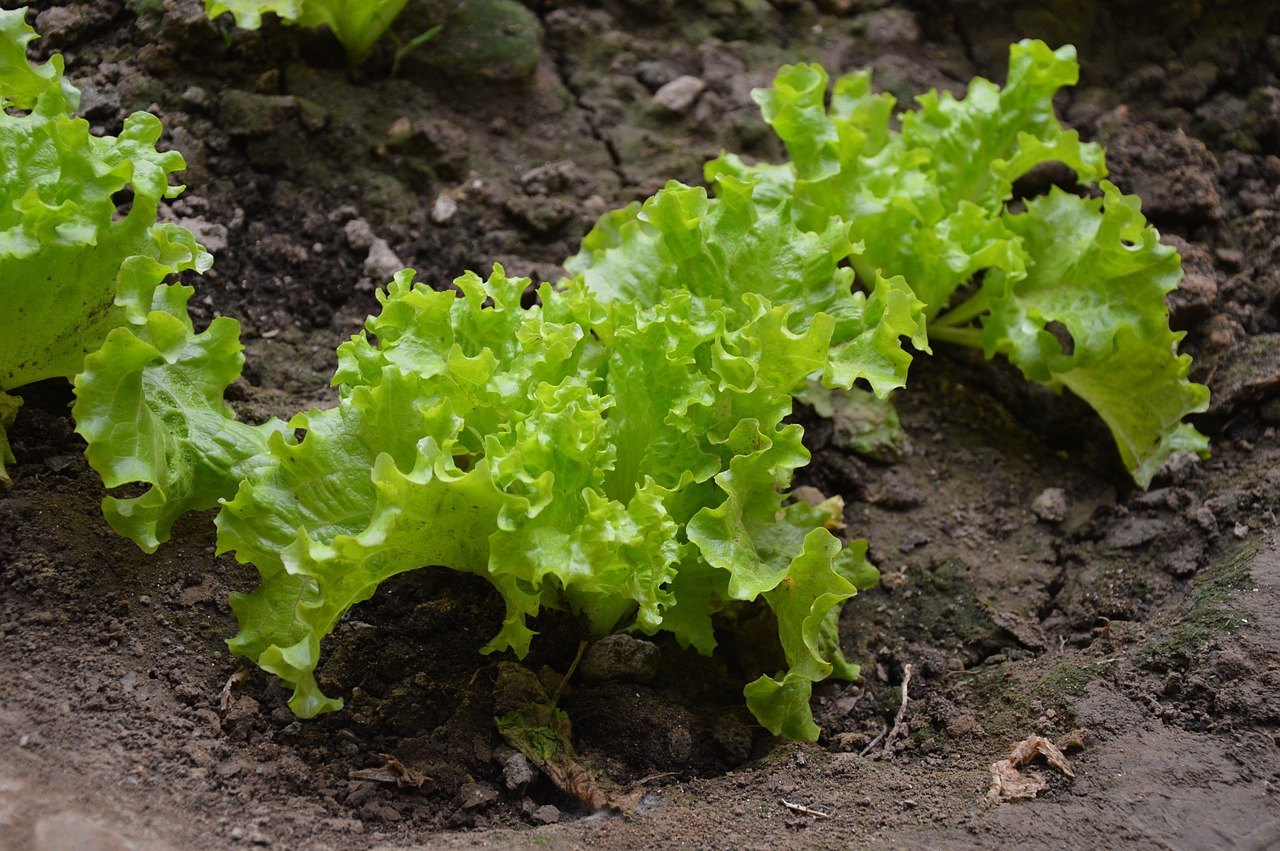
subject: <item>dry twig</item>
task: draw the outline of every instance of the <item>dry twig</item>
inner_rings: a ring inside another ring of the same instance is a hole
[[[882,732],[878,735],[867,744],[860,753],[859,756],[866,757],[884,738],[888,734],[889,727],[887,723],[883,725]]]
[[[781,804],[793,811],[813,816],[818,818],[825,819],[831,818],[831,814],[814,809],[801,804],[795,803],[782,799]]]
[[[913,669],[912,663],[907,663],[904,667],[904,677],[901,688],[901,702],[892,727],[884,741],[883,751],[886,755],[890,753],[891,746],[901,731],[909,699],[908,691]]]
[[[551,698],[551,704],[556,705],[569,681],[574,674],[582,659],[588,646],[588,642],[584,640],[580,642],[575,658],[566,673],[557,686],[555,692]]]

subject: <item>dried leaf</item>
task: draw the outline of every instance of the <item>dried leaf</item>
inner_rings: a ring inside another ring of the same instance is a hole
[[[991,785],[986,795],[987,802],[993,804],[1018,799],[1035,798],[1047,785],[1043,777],[1037,772],[1022,772],[1008,759],[991,764]]]
[[[1044,737],[1033,735],[1015,745],[1010,756],[1009,761],[1016,767],[1021,767],[1029,764],[1039,755],[1043,755],[1052,767],[1057,769],[1069,777],[1074,777],[1070,764],[1062,752],[1057,746]]]
[[[1044,737],[1033,735],[1014,745],[1010,758],[991,764],[991,785],[986,795],[986,801],[992,805],[1012,800],[1033,798],[1048,785],[1042,775],[1037,772],[1020,770],[1031,763],[1038,756],[1043,756],[1050,765],[1069,777],[1075,778],[1070,764],[1060,749]]]
[[[606,780],[603,785],[580,760],[574,751],[570,721],[566,713],[550,702],[530,702],[495,719],[499,731],[508,745],[515,748],[540,769],[555,786],[594,810],[610,810],[629,817],[644,796],[644,789],[639,785],[619,790]]]
[[[422,773],[407,767],[394,757],[387,754],[378,754],[385,764],[381,767],[369,769],[351,770],[348,775],[350,779],[365,780],[388,783],[394,783],[400,788],[411,787],[420,789],[430,778]]]
[[[220,709],[224,714],[228,710],[232,702],[232,691],[235,685],[248,679],[249,673],[245,668],[240,668],[230,676],[221,691],[219,702]]]

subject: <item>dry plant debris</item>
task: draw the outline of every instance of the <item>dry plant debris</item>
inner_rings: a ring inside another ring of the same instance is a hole
[[[352,770],[348,775],[350,779],[371,781],[396,784],[400,788],[409,787],[421,789],[426,782],[431,778],[415,770],[404,765],[393,756],[386,754],[378,754],[384,764],[380,767],[368,769]]]
[[[792,802],[782,799],[780,802],[783,806],[792,811],[812,816],[821,819],[827,819],[832,818],[830,814],[826,812],[811,808],[802,804]]]
[[[1068,761],[1060,749],[1045,737],[1033,735],[1014,745],[1010,756],[991,765],[991,785],[985,797],[988,804],[996,804],[1018,799],[1034,798],[1047,787],[1047,783],[1040,772],[1022,770],[1038,756],[1043,756],[1049,764],[1070,778],[1075,776]]]

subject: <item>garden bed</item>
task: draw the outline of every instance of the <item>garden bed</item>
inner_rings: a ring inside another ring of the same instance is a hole
[[[501,261],[508,273],[552,281],[600,214],[651,194],[669,179],[699,183],[703,164],[724,148],[775,161],[782,155],[749,96],[785,62],[819,61],[834,71],[874,68],[876,84],[903,100],[935,86],[959,94],[973,75],[1001,75],[1009,42],[1028,36],[1078,45],[1083,79],[1058,105],[1066,123],[1107,146],[1111,176],[1183,255],[1184,289],[1171,296],[1172,321],[1213,401],[1194,422],[1212,439],[1211,460],[1169,464],[1147,492],[1133,486],[1101,421],[1082,403],[1026,383],[1011,366],[937,344],[894,397],[909,444],[893,463],[851,456],[820,417],[799,408],[813,460],[796,483],[845,497],[845,534],[866,539],[883,579],[844,608],[840,643],[864,680],[818,685],[813,703],[822,738],[804,746],[768,737],[742,705],[740,670],[757,667],[730,646],[711,660],[659,638],[662,661],[653,680],[575,677],[563,694],[579,753],[593,772],[647,792],[630,819],[588,813],[505,747],[493,723],[504,661],[477,651],[502,625],[501,601],[483,580],[428,569],[399,576],[352,610],[324,645],[319,680],[348,703],[343,711],[300,722],[275,679],[229,655],[223,642],[237,631],[226,595],[253,587],[254,571],[215,551],[209,515],[187,516],[154,556],[111,532],[100,512],[104,490],[73,431],[65,381],[31,387],[12,431],[14,485],[0,493],[0,658],[7,686],[0,708],[0,831],[14,847],[640,847],[988,847],[1006,845],[1265,847],[1280,842],[1276,732],[1280,731],[1280,272],[1280,21],[1243,4],[1199,4],[1163,21],[1133,24],[1122,5],[1056,4],[775,2],[462,4],[506,16],[498,38],[474,40],[457,3],[410,4],[403,32],[453,14],[453,26],[406,59],[393,80],[387,44],[353,75],[330,37],[272,23],[253,33],[207,22],[198,1],[32,3],[36,56],[62,51],[87,119],[110,134],[135,110],[154,111],[187,161],[186,192],[161,214],[190,228],[215,256],[214,271],[192,279],[197,326],[223,314],[241,321],[247,366],[228,398],[250,422],[335,403],[333,350],[378,309],[373,291],[404,265],[434,287]],[[1031,734],[1063,744],[1075,777],[1040,765],[1047,786],[1034,800],[988,803],[992,766]],[[578,652],[582,626],[566,613],[542,614],[527,670],[566,673]]]

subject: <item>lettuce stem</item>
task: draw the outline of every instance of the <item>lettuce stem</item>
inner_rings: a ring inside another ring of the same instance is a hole
[[[938,328],[936,324],[929,329],[930,342],[937,341],[963,345],[982,350],[983,346],[983,332],[981,328],[967,327],[962,328],[942,326]]]
[[[990,295],[986,289],[981,289],[963,302],[934,319],[929,326],[931,335],[937,330],[948,327],[955,328],[966,325],[973,320],[989,311],[990,307]]]

